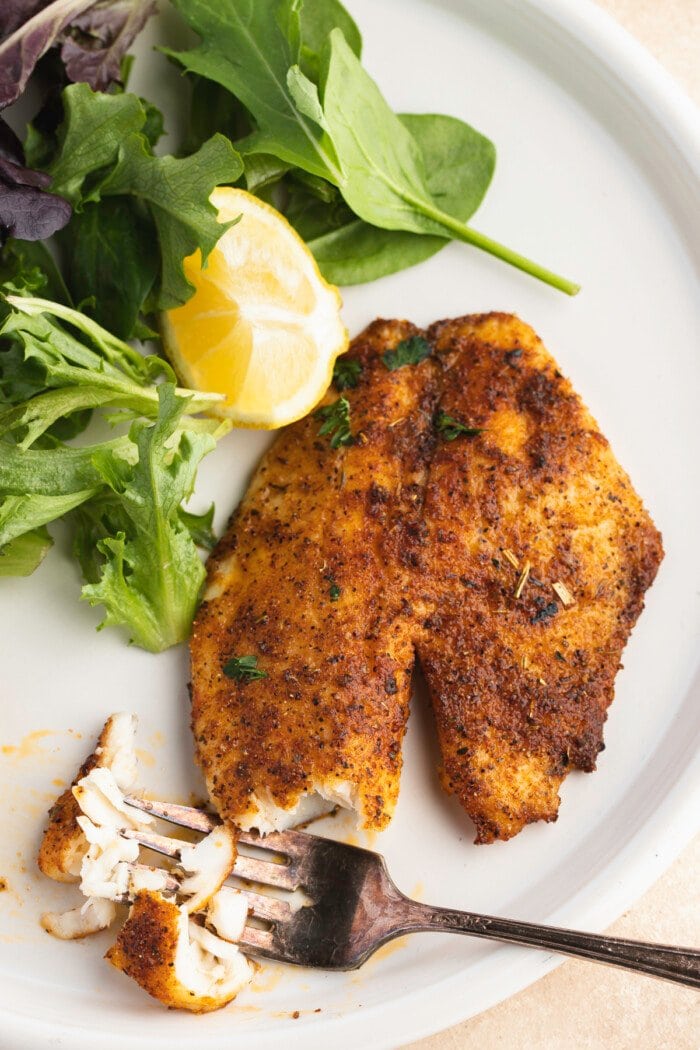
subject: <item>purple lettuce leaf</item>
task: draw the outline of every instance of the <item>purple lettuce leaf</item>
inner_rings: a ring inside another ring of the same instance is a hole
[[[9,235],[17,239],[33,241],[46,239],[67,224],[72,214],[71,205],[63,198],[46,191],[52,179],[44,173],[33,171],[11,160],[0,156],[0,240]]]
[[[0,116],[0,158],[22,164],[24,159],[24,154],[22,145],[19,139],[11,127]]]
[[[0,41],[2,41],[22,26],[39,11],[48,6],[53,0],[4,0],[0,5]]]
[[[30,76],[42,55],[54,44],[71,21],[91,6],[91,0],[56,0],[42,8],[0,42],[0,110],[17,100],[23,92]],[[10,12],[7,25],[14,24],[16,13]],[[11,0],[11,7],[19,8],[18,0]],[[30,11],[36,5],[26,4]]]
[[[68,76],[73,82],[85,81],[94,90],[104,90],[113,82],[119,80],[121,61],[133,41],[157,7],[155,0],[102,0],[72,20],[60,54]]]
[[[69,78],[74,81],[85,81],[95,90],[104,90],[119,77],[121,60],[136,36],[157,8],[154,0],[20,0],[0,0],[0,109],[10,105],[20,97],[39,59],[54,45],[60,46],[62,60]]]
[[[102,91],[119,79],[122,59],[136,36],[156,9],[156,0],[0,0],[0,110],[14,103],[22,94],[38,62],[47,51],[57,46],[68,78],[76,82],[87,82],[93,90]],[[71,205],[61,197],[47,191],[51,180],[46,174],[26,168],[22,146],[12,129],[0,117],[0,246],[8,236],[27,241],[44,240],[67,224],[72,214]]]

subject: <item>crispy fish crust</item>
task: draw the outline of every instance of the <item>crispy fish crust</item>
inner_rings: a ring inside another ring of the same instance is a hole
[[[209,563],[209,584],[191,636],[192,717],[198,757],[220,815],[240,826],[270,828],[314,792],[357,809],[365,827],[380,829],[388,823],[397,799],[414,655],[410,573],[401,561],[424,486],[434,386],[432,369],[406,368],[391,372],[380,355],[417,330],[404,322],[376,322],[354,343],[353,358],[363,367],[357,388],[343,392],[350,402],[354,445],[333,451],[314,414],[284,430],[264,458],[226,534]],[[267,678],[238,682],[223,675],[228,658],[255,655]],[[338,399],[339,391],[330,391],[327,402]]]
[[[344,392],[350,403],[354,445],[333,452],[313,415],[283,432],[265,458],[209,565],[209,586],[192,638],[193,730],[212,797],[225,818],[245,827],[260,825],[263,812],[293,810],[302,796],[316,791],[358,809],[365,827],[385,827],[396,803],[412,666],[416,648],[426,675],[441,743],[444,789],[456,795],[477,826],[477,842],[509,838],[531,821],[556,819],[559,786],[571,768],[593,770],[621,653],[662,557],[660,537],[592,418],[531,329],[511,315],[491,314],[436,323],[425,334],[404,322],[377,321],[355,340],[349,356],[363,366],[358,387]],[[423,363],[389,371],[380,356],[409,335],[424,335],[435,349]],[[256,655],[267,679],[233,682],[221,672],[228,657]],[[434,425],[440,410],[486,432],[445,441]],[[576,601],[566,606],[552,587],[563,583]],[[527,561],[531,572],[516,599],[518,577]]]
[[[661,538],[595,422],[531,328],[510,315],[493,314],[437,323],[426,334],[437,351],[433,359],[441,371],[441,409],[464,422],[486,428],[481,435],[439,442],[432,460],[425,507],[429,569],[423,584],[434,606],[417,647],[434,708],[442,755],[444,788],[456,796],[476,824],[478,843],[510,838],[532,821],[556,819],[559,786],[570,769],[594,770],[622,651],[662,557]],[[552,586],[562,582],[575,601],[564,603]],[[532,567],[519,597],[515,596],[525,563]],[[509,561],[504,550],[517,558],[517,570]]]
[[[187,1010],[196,1013],[208,1012],[222,1008],[232,1000],[237,990],[217,991],[215,978],[212,976],[210,993],[197,993],[183,982],[179,969],[187,969],[180,942],[183,935],[181,911],[175,904],[163,898],[160,894],[143,890],[137,896],[113,946],[106,952],[105,957],[114,967],[133,979],[151,996],[170,1008]]]
[[[138,894],[131,908],[128,921],[122,927],[114,944],[106,952],[105,957],[111,964],[132,978],[153,997],[172,1007],[189,1009],[191,996],[183,990],[175,976],[173,962],[177,952],[179,910],[175,904],[162,898],[160,894],[144,891]]]
[[[38,865],[43,874],[57,881],[78,882],[82,860],[88,848],[88,843],[76,820],[81,811],[71,789],[95,768],[110,765],[115,756],[115,728],[124,715],[113,715],[108,718],[99,736],[94,750],[84,761],[70,786],[57,799],[49,811],[49,818],[40,846],[37,858]]]

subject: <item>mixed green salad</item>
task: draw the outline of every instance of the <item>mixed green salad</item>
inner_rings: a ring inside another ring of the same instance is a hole
[[[327,280],[341,285],[369,281],[426,260],[451,240],[465,241],[572,295],[578,287],[467,225],[488,190],[495,166],[495,147],[484,135],[451,115],[394,113],[361,63],[362,35],[338,0],[173,0],[173,6],[200,41],[189,50],[163,50],[186,76],[191,96],[183,151],[175,157],[159,149],[164,118],[153,103],[128,91],[131,45],[157,7],[153,0],[5,0],[0,7],[0,111],[0,198],[0,576],[27,575],[36,569],[53,542],[46,527],[61,518],[68,524],[84,581],[81,596],[106,610],[103,624],[121,625],[135,644],[156,652],[187,638],[205,574],[198,549],[211,546],[212,510],[198,517],[185,509],[200,461],[229,427],[204,415],[218,396],[179,388],[171,367],[157,354],[145,355],[126,341],[157,340],[157,314],[187,302],[193,290],[183,271],[183,259],[199,249],[205,261],[225,229],[208,198],[217,185],[239,185],[279,208],[307,242]],[[32,119],[22,122],[13,107],[19,100]],[[106,440],[95,412],[113,427]]]

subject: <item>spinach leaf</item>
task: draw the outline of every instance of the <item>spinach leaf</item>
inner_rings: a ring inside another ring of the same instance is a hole
[[[347,44],[340,30],[334,29],[330,36],[330,48],[323,92],[324,122],[332,141],[343,173],[339,185],[345,199],[354,212],[368,223],[385,228],[459,239],[480,248],[570,294],[579,290],[572,283],[476,231],[445,211],[433,197],[428,186],[423,156],[414,137],[389,107],[375,83]]]
[[[18,537],[0,549],[0,577],[19,576],[27,576],[32,574],[38,567],[53,543],[45,527],[41,527]]]
[[[84,303],[83,310],[100,324],[109,327],[116,336],[126,339],[131,337],[137,324],[139,314],[155,283],[159,272],[159,256],[155,228],[149,211],[132,197],[106,197],[99,202],[86,204],[65,229],[60,238],[66,273],[73,301]]]
[[[316,23],[312,3],[306,23],[296,0],[224,0],[215,7],[204,0],[176,0],[176,5],[203,40],[198,49],[172,55],[188,69],[225,86],[248,108],[257,128],[238,145],[245,154],[262,153],[273,156],[303,172],[338,187],[355,218],[339,224],[335,211],[314,206],[304,209],[304,221],[312,215],[316,226],[311,244],[327,277],[340,283],[369,279],[428,257],[453,238],[468,242],[571,294],[577,290],[573,284],[467,226],[465,221],[482,199],[493,169],[493,148],[482,136],[451,118],[437,116],[398,118],[389,107],[338,26],[331,28],[333,5],[318,1]],[[453,191],[459,177],[467,182],[459,199]],[[386,238],[356,222],[391,232]],[[314,61],[325,38],[323,62]],[[269,186],[273,180],[265,178],[258,185]],[[451,175],[439,180],[441,170]]]
[[[300,169],[291,169],[289,182],[300,186],[316,199],[326,204],[342,204],[342,198],[337,188],[329,182]],[[348,208],[347,213],[352,215]]]
[[[254,152],[248,155],[242,152],[244,171],[245,186],[249,192],[260,195],[260,191],[276,185],[280,180],[290,169],[289,164],[272,155]]]
[[[360,58],[362,49],[362,39],[359,29],[349,13],[338,0],[303,0],[300,13],[301,48],[300,55],[300,65],[303,72],[313,80],[317,80],[321,70],[321,58],[331,31],[335,28],[341,29],[350,48]]]
[[[184,68],[221,84],[245,105],[256,121],[257,130],[246,142],[245,151],[271,154],[286,162],[334,182],[339,180],[340,174],[332,145],[317,124],[298,109],[287,82],[288,70],[298,62],[300,37],[292,28],[298,19],[293,5],[281,6],[279,0],[217,0],[216,5],[204,0],[174,0],[174,5],[201,39],[200,47],[181,53],[164,48],[166,53],[182,64]]]
[[[210,433],[177,432],[186,403],[169,383],[159,387],[160,411],[156,424],[134,423],[129,437],[138,450],[138,462],[132,465],[107,450],[95,453],[94,464],[111,493],[110,516],[117,530],[98,541],[98,549],[104,560],[98,581],[84,585],[82,595],[92,605],[104,605],[107,613],[100,627],[112,624],[127,626],[132,641],[155,653],[187,638],[205,574],[192,537],[180,514],[180,504],[191,495],[198,463],[216,444]]]
[[[218,83],[193,74],[190,78],[191,82],[190,110],[183,152],[187,154],[194,152],[208,139],[218,131],[234,142],[247,135],[253,130],[250,117],[242,103]]]
[[[434,255],[449,242],[446,238],[399,231],[383,230],[357,219],[350,210],[346,210],[346,221],[338,225],[333,212],[319,214],[320,209],[307,202],[304,212],[297,203],[289,217],[311,248],[326,279],[336,284],[349,285],[373,280],[416,264]],[[495,168],[495,149],[490,140],[464,122],[450,116],[427,114],[403,114],[398,117],[417,143],[422,155],[428,190],[447,212],[465,221],[477,210],[488,188]],[[316,215],[316,228],[309,221],[309,213]]]

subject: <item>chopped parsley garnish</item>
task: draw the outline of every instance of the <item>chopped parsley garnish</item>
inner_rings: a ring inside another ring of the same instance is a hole
[[[334,449],[352,444],[354,440],[350,430],[350,406],[346,397],[342,396],[336,401],[317,410],[314,417],[324,421],[319,430],[319,436],[330,435],[330,447]]]
[[[461,435],[471,437],[483,433],[485,428],[474,427],[466,424],[442,410],[437,413],[435,421],[435,427],[445,441],[451,442]]]
[[[382,356],[383,361],[388,370],[393,371],[403,366],[418,364],[432,353],[432,346],[422,336],[411,336],[398,343],[394,349],[386,351]]]
[[[349,359],[340,358],[334,363],[333,374],[333,382],[337,390],[342,391],[348,389],[353,389],[358,386],[359,378],[362,372],[362,366],[358,361]]]
[[[254,654],[240,657],[232,657],[223,667],[223,673],[228,677],[236,681],[250,681],[268,677],[267,673],[257,667],[258,659]]]
[[[330,583],[329,592],[329,596],[331,601],[333,602],[337,601],[341,594],[341,589],[339,585],[331,578],[329,582]]]

